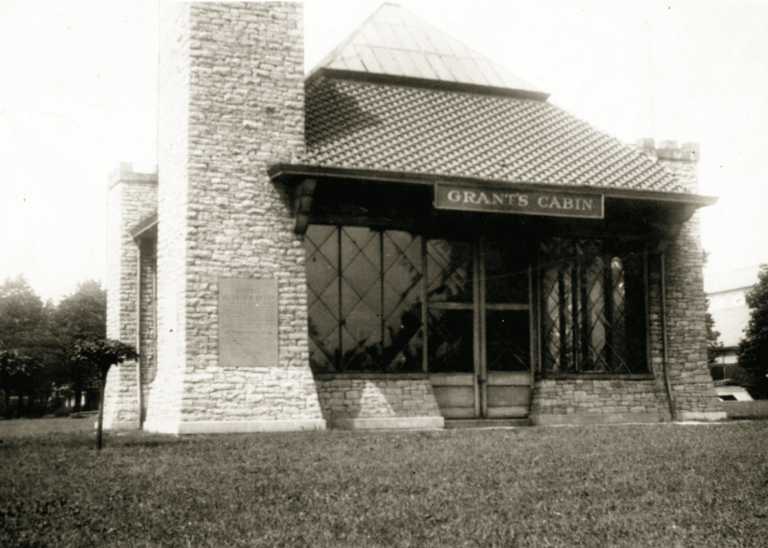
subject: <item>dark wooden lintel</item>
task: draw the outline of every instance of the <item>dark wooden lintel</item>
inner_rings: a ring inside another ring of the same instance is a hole
[[[309,215],[311,211],[313,198],[317,183],[316,179],[306,178],[297,185],[294,190],[294,214],[296,218],[296,222],[294,230],[296,234],[301,235],[305,234],[309,224]]]

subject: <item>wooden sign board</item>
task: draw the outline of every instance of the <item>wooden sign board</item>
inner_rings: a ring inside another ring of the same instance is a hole
[[[278,283],[277,279],[219,278],[218,308],[219,326],[219,366],[224,367],[275,367],[278,363]]]
[[[489,188],[441,183],[435,183],[435,204],[436,209],[442,209],[535,215],[588,218],[600,219],[604,218],[604,196],[600,195],[567,191],[562,192],[517,190],[513,188]]]

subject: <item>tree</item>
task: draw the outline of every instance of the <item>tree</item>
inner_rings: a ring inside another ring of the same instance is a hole
[[[11,391],[19,397],[19,411],[21,411],[25,395],[30,407],[34,409],[37,401],[44,407],[52,389],[51,365],[56,360],[56,342],[50,330],[50,318],[53,308],[51,302],[45,305],[30,287],[23,276],[19,276],[14,279],[7,279],[0,287],[0,349],[4,354],[4,368],[6,376],[2,385],[8,403]]]
[[[745,332],[745,337],[739,342],[738,355],[739,366],[752,372],[763,390],[767,388],[766,375],[768,368],[768,264],[761,264],[757,285],[746,294],[746,302],[751,311],[750,319]]]
[[[10,418],[11,415],[10,404],[11,393],[16,393],[19,398],[19,407],[21,404],[21,395],[29,382],[30,372],[30,359],[24,356],[19,355],[17,351],[12,350],[8,351],[0,351],[0,385],[4,391],[5,399],[4,406],[6,418]]]
[[[24,277],[20,275],[14,279],[6,279],[5,283],[0,287],[0,349],[7,351],[14,350],[21,354],[30,355],[37,345],[33,334],[37,330],[44,318],[44,306],[42,301],[29,286]]]
[[[71,359],[79,362],[85,367],[93,368],[97,372],[99,380],[99,407],[97,437],[97,450],[101,450],[102,446],[103,415],[104,401],[104,390],[109,369],[114,365],[118,365],[127,360],[134,360],[139,357],[134,347],[117,340],[107,339],[95,340],[97,341],[79,339],[72,346]]]
[[[68,352],[78,340],[97,341],[106,338],[106,292],[98,282],[89,280],[78,284],[76,292],[63,299],[59,304],[54,314],[55,331],[62,351],[60,358],[61,367],[57,376],[58,384],[69,384],[75,396],[75,412],[79,412],[83,392],[89,394],[89,388],[98,386],[98,373],[94,368],[79,360],[70,359]]]
[[[707,311],[705,315],[708,363],[708,365],[714,365],[720,352],[723,347],[723,343],[719,340],[720,332],[715,330],[715,323],[714,319],[709,311],[710,300],[706,298],[706,307]]]

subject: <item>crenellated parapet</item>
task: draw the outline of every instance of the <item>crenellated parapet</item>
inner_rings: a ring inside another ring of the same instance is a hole
[[[657,148],[654,138],[644,138],[636,141],[636,147],[649,156],[656,159],[659,164],[663,165],[675,174],[682,185],[691,193],[698,193],[698,164],[700,157],[700,147],[699,143],[687,142],[678,147],[677,141],[660,141]]]

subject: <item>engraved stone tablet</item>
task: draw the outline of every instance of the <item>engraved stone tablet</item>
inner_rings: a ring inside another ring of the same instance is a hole
[[[219,319],[219,366],[224,367],[275,367],[278,363],[278,283],[277,279],[220,278],[218,307]]]

